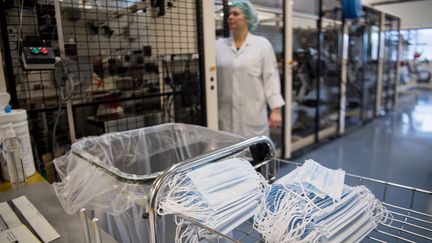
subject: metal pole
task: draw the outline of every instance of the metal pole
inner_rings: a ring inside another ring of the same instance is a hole
[[[207,127],[218,130],[218,106],[217,87],[216,64],[216,49],[215,42],[216,38],[215,33],[214,5],[213,1],[205,1],[197,0],[197,12],[199,11],[202,13],[202,17],[197,19],[198,23],[197,29],[202,29],[202,31],[198,33],[199,38],[202,38],[202,42],[200,46],[203,47],[199,54],[201,60],[200,61],[203,65],[201,71],[201,76],[205,78],[205,97],[206,123]],[[202,33],[202,37],[200,37],[200,33]]]
[[[63,61],[66,58],[65,51],[63,35],[61,12],[60,4],[59,0],[54,0],[55,8],[55,12],[56,22],[58,37],[58,42],[60,53],[60,57]],[[72,102],[72,98],[66,102],[66,106],[68,122],[69,130],[71,141],[73,144],[76,140],[76,135],[75,131],[73,115]],[[58,104],[61,105],[63,104]]]
[[[317,23],[317,30],[318,28],[317,37],[317,54],[316,73],[316,77],[317,81],[316,86],[316,101],[315,122],[315,142],[316,144],[319,140],[320,120],[320,92],[321,70],[321,58],[323,39],[322,23],[323,17],[323,0],[319,0],[319,17]]]
[[[376,89],[375,112],[375,117],[379,116],[381,109],[382,86],[383,82],[383,68],[385,43],[384,41],[385,15],[382,11],[381,13],[380,20],[379,50],[378,60],[377,79]]]
[[[345,131],[345,122],[346,110],[346,106],[347,74],[348,51],[349,38],[348,31],[350,25],[350,21],[349,20],[344,18],[343,20],[342,31],[342,47],[341,64],[341,68],[340,91],[339,115],[338,135],[342,135]]]
[[[285,0],[284,3],[284,49],[284,84],[285,100],[286,104],[285,106],[284,113],[283,140],[284,158],[290,158],[292,150],[292,126],[291,122],[292,118],[292,70],[293,42],[292,44],[293,36],[293,0]]]
[[[361,56],[361,64],[362,68],[361,73],[361,88],[360,97],[361,95],[360,102],[360,120],[363,125],[364,121],[365,116],[366,118],[365,112],[367,104],[365,99],[369,96],[366,84],[366,73],[368,65],[369,51],[369,43],[370,37],[366,28],[362,35]],[[365,12],[370,10],[366,9],[365,8]]]
[[[396,80],[394,94],[395,92],[394,98],[393,107],[396,108],[398,101],[399,92],[400,80],[400,64],[401,60],[402,42],[402,38],[400,28],[401,30],[401,19],[397,19],[398,21],[397,31],[398,33],[397,55],[396,72]]]

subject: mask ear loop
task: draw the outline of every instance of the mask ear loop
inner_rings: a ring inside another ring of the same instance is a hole
[[[189,231],[188,233],[187,230],[187,224],[184,219],[181,218],[176,215],[174,215],[175,224],[177,225],[176,229],[175,242],[179,243],[182,242],[183,237],[184,238],[188,238]],[[182,228],[186,228],[183,230],[182,232]]]
[[[176,231],[175,242],[179,243],[186,242],[198,242],[198,240],[196,234],[194,234],[194,228],[197,226],[192,225],[189,223],[183,223],[185,224],[177,225]]]
[[[311,214],[313,211],[315,209],[319,211],[322,209],[316,205],[314,201],[318,197],[317,195],[312,199],[309,198],[307,191],[304,186],[303,183],[299,182],[298,182],[294,185],[298,185],[298,186],[303,194],[304,195],[296,193],[298,197],[302,198],[308,202],[307,207],[308,205],[307,211],[308,209],[307,214]],[[289,190],[286,185],[282,185],[288,190]]]
[[[291,220],[291,227],[288,228],[288,232],[290,236],[289,238],[297,240],[299,240],[306,230],[306,227],[311,223],[312,223],[309,216],[310,214],[313,210],[313,203],[308,197],[305,189],[302,184],[299,184],[302,191],[303,195],[293,191],[294,195],[298,201],[298,205],[297,206],[301,208],[300,211],[296,211],[297,213],[300,212],[302,213],[298,215],[294,214]],[[298,223],[299,221],[303,223],[295,225],[297,221]],[[288,189],[287,185],[284,189]]]
[[[193,243],[201,241],[203,239],[209,239],[213,234],[189,221],[175,215],[174,218],[176,225],[177,225],[176,230],[175,241],[176,243],[189,242],[193,242]]]
[[[307,198],[305,188],[300,187],[304,195],[294,190],[290,189],[288,185],[285,185],[277,184],[283,187],[279,188],[275,192],[270,189],[266,196],[267,201],[266,201],[260,205],[260,211],[254,218],[254,228],[258,230],[269,241],[274,241],[278,242],[282,240],[294,241],[295,240],[301,240],[301,238],[304,234],[307,227],[314,228],[315,224],[311,221],[310,214],[314,203],[310,200],[304,200]],[[288,225],[288,228],[280,227],[280,225]],[[269,205],[273,205],[273,209],[269,209]],[[284,221],[288,221],[290,223],[282,222]],[[271,203],[267,202],[271,199]],[[303,222],[299,224],[298,222]]]
[[[214,217],[215,213],[204,199],[200,193],[192,193],[198,191],[193,181],[187,176],[187,172],[173,176],[166,184],[168,189],[162,190],[164,192],[162,196],[164,198],[159,205],[158,212],[160,214],[165,214],[179,212],[185,212],[185,214],[202,222],[207,224],[211,224],[215,221]],[[253,167],[240,164],[240,167],[250,171],[254,176],[250,179],[254,179],[258,185],[256,190],[251,190],[259,199],[268,185],[264,178],[253,169]],[[184,222],[178,222],[179,224],[176,230],[177,238],[182,239],[190,239],[190,234],[195,234],[190,232],[190,226],[184,226]],[[186,227],[184,231],[182,229]]]
[[[273,227],[274,221],[271,220],[274,215],[275,210],[280,210],[280,198],[283,197],[281,191],[280,187],[279,189],[274,189],[274,186],[268,190],[265,196],[266,200],[262,201],[260,205],[257,213],[254,218],[254,226],[258,231],[262,233],[265,238],[269,241],[275,241],[269,236],[272,236],[271,232],[273,232],[273,235],[276,235],[276,229],[278,229],[281,227]]]
[[[201,195],[196,193],[191,193],[197,191],[192,181],[187,177],[186,173],[182,173],[174,176],[170,179],[166,185],[170,185],[173,187],[166,190],[167,186],[162,191],[163,192],[161,196],[162,200],[158,203],[157,214],[163,215],[172,214],[178,212],[185,212],[186,210],[188,216],[195,218],[198,220],[209,220],[214,213],[214,212],[208,204],[202,197]]]
[[[319,196],[314,194],[314,196],[311,200],[308,196],[305,196],[306,198],[310,203],[316,211],[314,213],[318,212],[321,213],[328,213],[333,212],[336,206],[336,200],[332,198],[331,197],[332,203],[330,207],[329,206],[322,208],[318,206],[315,202],[316,199],[320,198]],[[303,183],[298,182],[301,188],[304,195],[307,195],[306,191],[309,191],[305,189]],[[313,194],[314,193],[310,191],[310,193],[311,193]],[[326,196],[330,198],[328,195]],[[312,213],[314,212],[309,212]]]

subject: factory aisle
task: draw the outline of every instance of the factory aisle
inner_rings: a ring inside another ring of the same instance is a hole
[[[362,176],[374,178],[428,190],[432,190],[432,91],[418,91],[400,96],[397,110],[388,116],[378,119],[355,131],[314,150],[292,160],[302,162],[306,159],[310,158],[330,168],[341,168],[350,173]]]

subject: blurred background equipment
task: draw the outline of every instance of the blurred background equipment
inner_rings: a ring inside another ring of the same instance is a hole
[[[14,79],[8,79],[8,86],[16,89],[11,91],[12,101],[11,106],[27,110],[29,121],[29,128],[37,167],[43,171],[49,161],[68,150],[73,139],[111,132],[121,131],[170,122],[178,122],[205,125],[206,120],[203,65],[204,57],[198,20],[202,22],[201,5],[194,0],[180,1],[119,1],[109,0],[83,1],[70,0],[62,1],[43,0],[29,4],[25,1],[11,1],[7,3],[3,22],[8,27],[7,42],[10,48],[10,60],[11,67],[7,74]],[[76,134],[71,135],[68,124],[72,124]],[[61,62],[54,58],[61,57]],[[56,3],[60,6],[57,12]]]

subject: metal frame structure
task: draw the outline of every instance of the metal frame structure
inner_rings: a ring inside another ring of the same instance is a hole
[[[60,5],[60,0],[54,0],[55,12],[55,16],[57,28],[58,42],[58,44],[60,52],[60,57],[62,60],[66,60],[65,47],[63,35],[63,30],[62,17]],[[66,102],[67,118],[68,124],[71,143],[74,143],[76,140],[76,136],[74,120],[73,115],[72,101],[70,99]],[[60,104],[58,105],[62,105],[64,104]]]
[[[314,143],[318,143],[319,139],[320,125],[320,101],[321,97],[320,93],[321,89],[321,81],[322,67],[321,63],[323,44],[324,40],[323,33],[323,23],[324,13],[323,9],[324,5],[323,0],[319,0],[318,3],[318,10],[317,31],[318,29],[317,36],[317,51],[316,74],[316,79],[315,83],[316,87],[316,94],[315,117],[315,128]]]
[[[292,78],[293,73],[292,69],[293,59],[293,46],[292,42],[293,36],[293,25],[292,21],[293,11],[293,0],[285,0],[284,3],[284,46],[285,44],[284,53],[285,66],[284,79],[285,81],[284,88],[285,86],[284,95],[286,103],[284,110],[283,127],[284,131],[283,135],[283,143],[284,141],[283,152],[284,150],[283,156],[287,158],[291,157],[292,149],[292,123],[292,85]]]
[[[197,5],[199,1],[202,8],[202,17],[203,21],[201,26],[203,33],[203,42],[204,68],[202,72],[205,76],[205,93],[206,117],[206,123],[207,127],[214,129],[218,129],[218,114],[217,93],[217,89],[216,62],[215,34],[215,20],[213,16],[214,12],[214,3],[211,1],[203,1],[197,0]]]
[[[285,158],[290,158],[294,151],[299,151],[308,146],[319,143],[328,138],[346,133],[346,128],[347,124],[345,124],[347,97],[347,49],[348,41],[346,37],[351,20],[341,19],[342,23],[341,34],[341,40],[340,51],[341,53],[339,61],[340,67],[340,86],[339,105],[336,132],[330,128],[321,129],[320,123],[321,119],[319,110],[320,104],[320,92],[317,92],[316,97],[317,102],[315,110],[315,124],[314,134],[304,137],[297,141],[292,141],[289,147],[292,152],[285,152]],[[381,115],[380,111],[382,104],[383,80],[384,76],[385,40],[385,18],[390,15],[377,10],[364,7],[367,11],[377,12],[380,16],[379,24],[378,47],[378,56],[376,74],[376,86],[375,84],[376,95],[374,101],[372,116],[377,117]],[[322,56],[321,51],[324,40],[322,34],[322,27],[323,23],[326,19],[323,13],[324,0],[316,0],[319,7],[319,12],[316,17],[318,30],[317,39],[317,55]],[[317,62],[316,67],[318,73],[317,76],[322,75],[322,68],[320,62]],[[360,108],[360,115],[362,121],[366,114],[362,104]],[[397,77],[394,94],[397,94],[399,82],[399,77]],[[397,95],[392,97],[393,101],[392,109],[397,104]],[[288,18],[292,19],[300,13],[292,12]],[[398,20],[398,29],[400,29],[400,20],[392,15],[392,17]],[[320,90],[320,83],[316,81],[317,90]],[[287,136],[293,137],[292,133],[291,135],[285,135],[285,141],[288,142]],[[364,46],[363,51],[368,51],[368,46]],[[399,60],[397,66],[397,76],[399,72]],[[400,48],[399,46],[398,58],[400,59]],[[286,42],[286,44],[292,46],[292,42],[290,43]],[[364,97],[362,97],[362,103],[364,103]],[[362,60],[362,62],[367,62],[367,60]],[[285,72],[290,72],[287,68]],[[287,149],[289,145],[285,145]],[[399,43],[400,46],[400,38]]]
[[[302,137],[296,141],[291,141],[291,153],[298,151],[308,146],[319,143],[326,139],[334,137],[340,134],[344,131],[344,124],[340,124],[341,120],[341,116],[343,113],[343,107],[341,102],[344,102],[342,92],[343,80],[342,73],[343,71],[341,67],[339,78],[338,100],[337,104],[338,108],[333,112],[336,114],[327,114],[325,118],[329,118],[332,117],[336,122],[336,124],[324,127],[320,124],[322,119],[321,106],[325,104],[321,100],[321,89],[323,88],[320,81],[325,80],[324,73],[324,67],[320,61],[316,61],[313,68],[312,68],[316,73],[313,81],[316,92],[315,99],[315,111],[313,133]],[[317,31],[316,38],[317,60],[321,60],[323,56],[323,45],[325,40],[324,35],[324,25],[331,23],[336,22],[342,26],[342,20],[330,19],[324,16],[330,12],[323,9],[329,7],[325,4],[325,0],[317,0],[315,3],[317,4],[318,12],[316,16],[308,14],[293,13],[292,18],[295,16],[304,16],[316,20],[316,27]],[[343,43],[339,46],[342,50]],[[338,59],[339,64],[343,63]]]
[[[364,125],[374,117],[375,105],[375,96],[377,87],[376,82],[377,78],[378,60],[377,60],[379,44],[379,33],[376,32],[379,27],[379,20],[380,12],[374,9],[363,6],[363,16],[358,20],[344,20],[350,22],[348,33],[349,37],[348,56],[349,63],[347,65],[347,76],[346,99],[347,101],[346,106],[345,123],[345,131]]]
[[[347,74],[348,52],[348,46],[349,42],[348,29],[350,25],[350,21],[349,20],[345,20],[343,21],[342,30],[342,53],[341,58],[342,58],[340,62],[341,64],[341,73],[340,96],[339,119],[339,125],[338,134],[341,135],[346,132],[345,131],[345,126],[346,106],[347,84]]]
[[[385,115],[395,109],[398,97],[398,92],[400,65],[401,36],[400,29],[400,19],[397,17],[383,12],[382,26],[383,40],[383,49],[382,76],[381,98],[379,110],[379,115]],[[395,43],[394,37],[398,40]],[[396,56],[393,55],[396,53]]]
[[[378,63],[377,78],[376,90],[377,90],[376,94],[375,113],[375,117],[377,117],[380,115],[382,94],[383,75],[384,55],[384,49],[385,51],[384,45],[385,37],[384,39],[385,19],[385,13],[381,12],[380,23],[379,47]]]
[[[401,60],[402,44],[401,23],[401,19],[398,19],[397,30],[399,38],[398,40],[397,55],[396,72],[395,91],[394,90],[395,95],[394,96],[393,107],[396,107],[398,103],[399,92],[400,80],[400,76]]]

